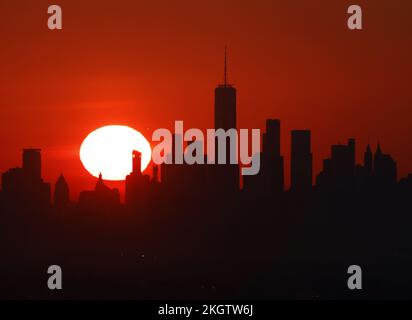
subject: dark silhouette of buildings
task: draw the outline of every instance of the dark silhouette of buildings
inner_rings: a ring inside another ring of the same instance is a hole
[[[311,134],[309,130],[293,130],[291,134],[291,190],[301,192],[310,191],[312,188],[312,163],[311,140]]]
[[[192,155],[203,159],[203,164],[193,163],[195,164],[188,164],[184,161],[181,165],[175,163],[175,154],[173,153],[168,155],[172,162],[170,165],[165,163],[161,165],[161,185],[164,190],[169,190],[168,196],[172,196],[177,201],[186,201],[188,193],[193,199],[199,199],[208,195],[213,195],[220,190],[224,190],[226,194],[229,191],[222,188],[230,182],[230,169],[225,165],[207,165],[208,159],[204,153],[197,155],[195,153]],[[173,135],[172,150],[175,150],[176,140],[184,147],[181,135]],[[195,150],[203,150],[203,141],[194,141],[187,142],[187,146],[194,144],[201,146]],[[232,193],[239,189],[238,187],[236,190],[231,192]]]
[[[54,203],[55,207],[60,208],[66,208],[69,206],[70,202],[70,198],[69,187],[63,175],[64,174],[61,174],[58,179],[55,185],[54,198]]]
[[[373,173],[373,155],[369,143],[364,154],[364,167],[367,175],[368,174],[370,177]]]
[[[260,171],[257,175],[244,177],[244,189],[253,193],[265,194],[270,195],[283,193],[284,189],[284,159],[280,151],[280,120],[276,119],[268,119],[266,122],[266,131],[263,135],[263,148],[260,156],[261,166]]]
[[[395,188],[397,181],[397,167],[396,163],[390,155],[383,154],[381,150],[380,144],[378,144],[374,157],[369,144],[364,153],[364,161],[363,165],[355,165],[355,140],[350,138],[347,145],[338,145],[332,146],[332,154],[331,158],[324,160],[323,170],[318,174],[316,186],[320,189],[334,191],[356,191],[361,192],[370,191],[383,191]]]
[[[364,153],[363,161],[363,165],[360,164],[356,165],[355,171],[356,183],[356,191],[361,192],[367,190],[371,190],[374,186],[373,160],[373,156],[372,151],[369,144],[368,144]]]
[[[291,191],[284,191],[284,159],[281,154],[281,122],[276,119],[268,119],[262,143],[260,172],[255,176],[244,176],[243,191],[238,186],[238,165],[164,164],[160,167],[153,166],[153,178],[141,171],[141,154],[135,150],[130,156],[134,167],[125,180],[126,206],[121,205],[118,190],[107,187],[100,176],[93,191],[81,191],[78,206],[69,206],[69,186],[62,175],[57,181],[54,196],[54,208],[47,208],[50,201],[50,186],[42,181],[40,149],[28,149],[23,151],[23,167],[11,169],[3,174],[0,211],[0,238],[3,271],[0,275],[0,299],[14,293],[18,298],[56,296],[54,292],[45,290],[44,283],[39,281],[39,274],[44,275],[44,267],[57,262],[66,270],[67,284],[64,294],[68,298],[124,298],[149,299],[192,298],[215,299],[338,298],[354,298],[353,293],[346,289],[348,266],[355,263],[367,266],[368,284],[362,291],[362,297],[411,297],[411,247],[412,175],[397,181],[397,166],[391,156],[383,153],[379,144],[375,153],[367,146],[362,164],[356,164],[355,139],[350,139],[347,144],[331,146],[331,156],[323,161],[323,169],[316,178],[316,186],[312,188],[312,166],[311,133],[308,129],[291,131]],[[227,84],[226,80],[215,90],[215,127],[223,129],[236,128],[236,89]],[[183,145],[182,136],[173,136],[173,151],[177,144]],[[203,141],[190,141],[188,145],[203,144]],[[207,164],[207,154],[199,154]],[[381,277],[384,273],[390,274],[389,280]],[[67,211],[74,214],[64,215],[58,213]],[[18,272],[16,277],[9,277],[14,272]]]
[[[6,206],[17,207],[27,206],[42,207],[46,207],[50,205],[50,184],[44,182],[41,176],[41,149],[23,149],[23,168],[13,168],[2,174],[2,193],[3,201]]]
[[[30,179],[35,181],[39,181],[41,178],[41,150],[39,149],[26,149],[24,150],[23,151],[23,170],[25,171],[25,175]]]
[[[401,179],[400,178],[399,184],[402,189],[408,191],[412,191],[412,174],[408,174],[408,176]]]
[[[262,172],[264,177],[264,186],[267,192],[274,192],[278,193],[284,191],[284,160],[281,155],[280,148],[280,141],[281,137],[280,128],[280,120],[276,119],[268,119],[266,122],[266,132],[263,136]]]
[[[112,209],[120,205],[120,195],[118,189],[111,189],[104,184],[102,174],[100,174],[97,182],[93,191],[81,191],[79,198],[79,207],[83,209],[93,210],[96,211],[100,210],[105,211]]]
[[[397,181],[397,167],[396,163],[390,155],[382,153],[380,144],[378,143],[377,149],[374,156],[374,169],[375,181],[378,188],[383,189],[392,188],[396,185]]]
[[[332,191],[344,191],[342,192],[353,191],[355,188],[355,139],[349,139],[347,145],[333,145],[331,148],[331,158],[324,160],[323,170],[317,177],[317,187],[324,189],[328,189]]]

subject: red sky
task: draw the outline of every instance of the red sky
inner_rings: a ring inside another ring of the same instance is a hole
[[[282,122],[282,150],[286,160],[288,173],[290,129],[312,129],[315,172],[319,171],[322,159],[329,155],[330,145],[351,137],[357,137],[359,161],[368,140],[374,145],[380,139],[384,152],[389,152],[397,159],[401,177],[412,170],[411,100],[412,96],[410,77],[412,73],[412,2],[408,0],[381,1],[299,0],[294,1],[186,0],[167,1],[107,0],[69,0],[56,2],[63,8],[63,31],[50,31],[47,27],[47,10],[50,0],[0,1],[0,149],[0,172],[21,164],[21,148],[32,146],[43,148],[44,179],[54,183],[61,171],[66,175],[75,199],[79,191],[93,186],[94,180],[83,168],[78,155],[80,144],[87,134],[98,127],[110,124],[122,124],[132,126],[150,138],[154,129],[161,127],[171,128],[176,120],[184,120],[187,127],[213,128],[213,89],[223,78],[223,51],[226,44],[229,49],[229,78],[238,90],[238,125],[243,128],[263,128],[266,118],[280,118]],[[357,3],[362,6],[364,13],[364,31],[351,31],[346,27],[348,5]]]

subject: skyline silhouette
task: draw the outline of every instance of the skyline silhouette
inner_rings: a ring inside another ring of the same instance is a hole
[[[256,176],[245,176],[240,183],[239,165],[213,165],[205,164],[206,168],[195,165],[194,169],[188,169],[188,165],[161,165],[160,178],[158,165],[152,165],[152,179],[146,174],[141,173],[141,154],[135,150],[131,156],[133,170],[125,180],[125,203],[130,197],[130,190],[140,184],[139,190],[144,193],[142,186],[149,187],[151,180],[170,188],[184,176],[193,174],[206,181],[206,189],[211,188],[218,183],[221,190],[229,190],[233,193],[242,190],[251,192],[278,193],[288,191],[310,192],[313,188],[322,189],[337,189],[343,191],[362,191],[367,188],[393,188],[398,184],[407,186],[410,174],[398,181],[396,161],[390,155],[382,153],[379,141],[374,155],[369,143],[366,148],[363,165],[356,162],[356,140],[352,138],[348,139],[348,145],[338,144],[331,146],[330,157],[323,160],[323,167],[317,175],[313,173],[313,162],[311,130],[292,129],[290,133],[290,189],[285,189],[285,172],[284,158],[281,153],[281,119],[266,119],[266,132],[261,135],[262,150],[260,154],[261,170]],[[18,202],[17,199],[34,190],[33,196],[28,199],[42,206],[51,204],[52,197],[50,184],[44,183],[41,174],[41,149],[27,148],[23,150],[22,167],[11,168],[2,174],[2,187],[0,191],[0,198],[5,202]],[[224,130],[237,129],[237,92],[235,87],[228,83],[227,58],[227,49],[225,46],[224,59],[224,81],[215,88],[214,118],[215,128]],[[112,190],[105,185],[101,173],[94,191],[80,191],[78,203],[106,201],[112,205],[121,201],[118,188]],[[55,185],[53,199],[59,205],[70,202],[69,187],[62,172]],[[230,139],[226,139],[226,160],[230,159]],[[173,136],[171,159],[174,163],[176,137]],[[188,181],[186,189],[190,190],[195,186]],[[101,193],[101,198],[94,199],[96,193]],[[180,144],[184,147],[184,140],[180,136]],[[164,175],[172,181],[162,181]],[[215,154],[218,159],[217,138]],[[207,160],[207,153],[203,155]],[[197,144],[205,141],[196,141]]]
[[[347,5],[321,0],[304,7],[297,3],[278,3],[259,0],[253,4],[242,2],[201,2],[195,6],[187,0],[182,0],[172,9],[167,1],[140,4],[130,0],[124,0],[124,9],[109,1],[104,7],[95,0],[84,3],[63,0],[60,4],[74,20],[60,33],[47,29],[45,5],[40,2],[4,2],[0,31],[7,45],[0,54],[3,73],[0,80],[1,106],[0,146],[3,151],[0,163],[0,173],[19,164],[21,148],[42,147],[45,180],[54,184],[62,171],[70,184],[72,199],[77,201],[80,191],[94,188],[95,180],[83,168],[78,158],[79,143],[94,129],[106,124],[123,124],[136,129],[148,138],[155,128],[172,126],[175,119],[183,119],[189,127],[214,128],[213,91],[214,84],[223,83],[223,48],[227,43],[229,50],[228,76],[239,91],[237,121],[239,128],[249,127],[265,129],[265,119],[282,119],[282,154],[285,160],[285,186],[290,186],[290,130],[295,129],[311,129],[314,173],[321,172],[323,159],[329,157],[330,145],[356,136],[358,147],[357,154],[361,155],[369,141],[375,149],[378,138],[386,151],[397,160],[400,177],[412,172],[412,154],[408,132],[410,125],[409,109],[411,97],[408,79],[411,72],[411,48],[409,38],[411,3],[406,0],[399,0],[393,14],[388,16],[387,9],[377,1],[365,0],[363,6],[368,19],[362,32],[353,32],[347,29]],[[18,24],[13,17],[16,12],[27,12]],[[120,187],[109,182],[110,187]]]
[[[125,179],[125,203],[121,205],[119,189],[108,187],[100,173],[93,189],[81,191],[78,203],[70,203],[70,185],[63,174],[58,177],[52,197],[50,185],[42,179],[42,157],[40,149],[23,149],[22,167],[12,168],[2,174],[2,186],[0,196],[0,248],[4,259],[0,293],[0,298],[50,298],[52,294],[41,282],[39,276],[45,266],[58,263],[65,271],[65,289],[60,298],[194,299],[320,299],[411,298],[412,284],[411,210],[412,174],[398,181],[396,163],[379,144],[375,152],[367,145],[362,164],[356,164],[356,141],[351,137],[346,144],[331,145],[330,158],[325,159],[322,171],[316,175],[313,171],[313,147],[310,130],[293,130],[290,135],[291,151],[291,189],[285,188],[285,159],[281,152],[281,120],[267,118],[266,131],[262,136],[261,169],[256,176],[245,176],[241,186],[238,165],[202,164],[164,164],[154,167],[152,176],[141,171],[142,154],[135,150],[131,155],[132,171]],[[237,128],[236,88],[228,84],[225,63],[225,81],[215,89],[215,127],[226,129]],[[346,287],[348,265],[360,264],[368,276],[368,285],[360,292],[352,292]],[[12,279],[6,275],[11,272],[22,276]]]

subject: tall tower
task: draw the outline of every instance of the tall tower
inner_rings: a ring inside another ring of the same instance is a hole
[[[369,144],[368,143],[366,150],[364,154],[364,166],[366,170],[366,172],[370,175],[372,174],[373,170],[373,155]]]
[[[24,149],[23,152],[23,170],[26,176],[30,179],[37,180],[35,181],[40,181],[41,179],[41,150],[39,149]]]
[[[308,130],[293,130],[291,134],[291,189],[294,191],[309,191],[312,186],[312,163],[311,140],[311,132]]]
[[[236,118],[236,89],[231,85],[227,83],[227,51],[225,47],[224,73],[224,82],[218,86],[215,90],[215,129],[221,129],[228,130],[232,128],[236,129],[237,125]]]
[[[142,171],[142,155],[139,151],[135,150],[132,153],[132,172],[126,176],[125,189],[125,195],[126,205],[130,207],[137,209],[144,210],[148,204],[148,198],[150,190],[150,179],[149,175],[143,174]]]
[[[132,153],[132,157],[133,161],[132,166],[132,173],[139,175],[140,175],[142,171],[141,168],[142,154],[138,151],[134,150]]]
[[[10,169],[2,175],[2,191],[8,203],[14,206],[25,207],[29,208],[50,206],[50,184],[44,182],[41,176],[41,149],[23,149],[23,167]]]
[[[389,154],[384,154],[381,149],[380,143],[378,143],[377,149],[374,156],[374,163],[373,165],[376,185],[380,188],[386,188],[395,186],[397,181],[397,164]]]
[[[266,124],[266,132],[263,136],[263,144],[262,165],[263,181],[265,190],[270,194],[274,192],[277,193],[284,191],[284,160],[281,155],[280,148],[280,120],[276,119],[267,119]]]
[[[60,175],[55,185],[54,201],[54,205],[57,207],[61,208],[66,207],[69,205],[69,188],[67,183],[63,175]]]
[[[221,129],[225,130],[236,129],[237,125],[236,116],[237,118],[236,107],[236,89],[230,84],[228,84],[227,77],[227,51],[225,47],[224,70],[224,82],[216,87],[215,92],[214,124],[216,130]],[[239,189],[239,168],[238,164],[230,164],[230,142],[228,137],[226,140],[226,165],[217,165],[217,177],[223,189],[223,190],[236,191]],[[218,159],[217,140],[216,140],[216,150],[215,154],[216,164]]]

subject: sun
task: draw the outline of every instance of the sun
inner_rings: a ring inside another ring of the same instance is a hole
[[[145,137],[139,132],[127,126],[117,125],[111,125],[99,128],[90,133],[84,140],[80,148],[80,159],[87,171],[92,175],[97,178],[101,172],[104,180],[118,181],[125,180],[126,176],[132,172],[132,152],[137,149],[142,155],[142,172],[146,169],[151,159],[151,148],[149,143]]]

